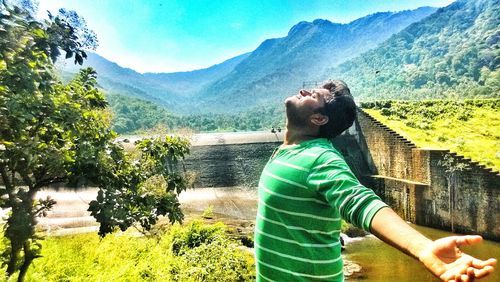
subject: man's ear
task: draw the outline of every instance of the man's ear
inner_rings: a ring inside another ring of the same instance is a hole
[[[329,119],[328,116],[318,113],[314,113],[316,114],[312,114],[310,119],[312,124],[319,126],[321,126],[327,123],[328,123]]]

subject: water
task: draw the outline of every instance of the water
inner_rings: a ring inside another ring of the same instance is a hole
[[[347,259],[354,261],[362,266],[362,270],[361,277],[353,278],[348,281],[440,281],[427,271],[422,264],[410,257],[387,245],[373,236],[369,236],[362,240],[354,242],[348,245],[345,252]],[[468,253],[478,258],[485,259],[492,257],[498,260],[500,257],[500,243],[484,240],[481,244],[470,247],[463,248],[464,252]],[[411,225],[415,228],[427,236],[432,239],[436,239],[447,236],[456,235],[449,232],[415,225]],[[497,266],[494,272],[480,281],[500,281],[500,271]]]

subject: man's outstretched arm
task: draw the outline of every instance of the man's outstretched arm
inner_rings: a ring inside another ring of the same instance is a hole
[[[452,236],[433,241],[427,238],[411,227],[396,214],[392,209],[386,207],[379,210],[373,217],[370,228],[372,233],[380,239],[422,262],[429,271],[444,281],[472,281],[476,278],[481,278],[486,276],[493,271],[496,259],[480,260],[475,258],[462,252],[459,248],[462,246],[480,243],[482,239],[480,236]]]

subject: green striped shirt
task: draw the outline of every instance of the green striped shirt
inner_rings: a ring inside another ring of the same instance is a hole
[[[321,138],[304,142],[297,145],[281,146],[270,159],[263,170],[259,184],[259,198],[255,232],[255,253],[257,269],[257,281],[343,281],[343,262],[341,258],[340,231],[341,218],[368,231],[373,217],[378,210],[386,206],[374,192],[360,184],[340,154],[327,139]]]

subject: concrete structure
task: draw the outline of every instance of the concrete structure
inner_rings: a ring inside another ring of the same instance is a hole
[[[283,139],[283,133],[259,132],[248,132],[246,133],[222,133],[198,134],[193,137],[191,151],[186,161],[186,169],[195,173],[196,177],[195,187],[230,187],[234,186],[253,187],[257,186],[259,176],[265,164],[275,148],[281,144]]]
[[[218,187],[231,187],[235,186],[246,187],[256,187],[263,168],[273,152],[283,141],[283,132],[274,133],[270,132],[219,133],[198,134],[193,137],[191,151],[185,162],[186,169],[196,174],[195,188]],[[353,145],[357,144],[356,136],[350,133],[337,137],[333,144],[339,149],[354,172],[362,181],[366,185],[370,186],[374,185],[369,173],[369,168],[365,161],[364,152]]]
[[[335,146],[342,152],[353,171],[366,186],[371,187],[405,220],[422,225],[460,233],[478,233],[489,239],[500,241],[500,175],[492,170],[449,151],[418,148],[413,143],[399,135],[364,112],[360,110],[357,123],[345,133],[334,140]],[[240,133],[208,134],[195,136],[191,153],[186,160],[186,169],[196,172],[197,176],[195,187],[229,187],[234,186],[255,187],[262,169],[275,148],[281,144],[283,137],[282,133],[261,132],[257,133]]]
[[[500,174],[478,163],[446,150],[438,150],[419,148],[363,111],[359,111],[357,127],[358,135],[364,136],[365,147],[361,146],[376,182],[374,190],[404,218],[409,221],[421,225],[428,226],[459,233],[477,233],[496,241],[500,241]]]

